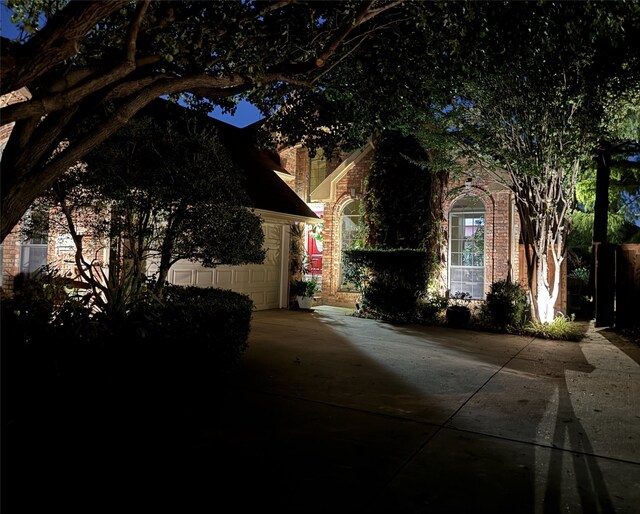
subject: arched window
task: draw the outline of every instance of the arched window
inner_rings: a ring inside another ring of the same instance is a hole
[[[462,292],[470,293],[473,299],[484,299],[484,257],[485,211],[483,203],[476,197],[465,197],[456,201],[452,206],[449,216],[449,289],[451,293]]]
[[[20,252],[20,271],[28,275],[32,275],[47,264],[48,248],[49,213],[45,208],[37,207],[28,210],[22,221],[29,227],[29,237],[22,242]]]
[[[340,262],[344,263],[344,251],[349,250],[354,248],[359,235],[361,216],[359,200],[353,200],[345,205],[342,212],[341,219],[341,228],[340,239],[341,257]],[[340,288],[344,290],[355,290],[355,286],[344,279],[342,271],[344,267],[340,267]]]

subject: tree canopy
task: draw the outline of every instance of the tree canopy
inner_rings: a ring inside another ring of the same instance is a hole
[[[249,99],[270,119],[264,126],[284,142],[301,142],[329,150],[338,143],[347,149],[388,128],[405,129],[424,121],[424,114],[435,107],[456,106],[466,129],[456,133],[472,142],[482,155],[510,171],[526,244],[537,245],[536,257],[530,256],[531,272],[543,254],[543,237],[565,245],[577,169],[600,140],[614,137],[604,121],[615,100],[627,94],[640,78],[640,5],[636,2],[421,2],[405,0],[333,1],[300,0],[211,2],[120,0],[104,2],[11,0],[8,4],[30,35],[23,42],[2,41],[1,93],[28,86],[32,99],[0,110],[3,122],[16,122],[2,160],[2,240],[15,225],[34,199],[56,181],[63,172],[112,135],[153,99],[164,96],[208,113],[215,105],[232,110],[237,98]]]
[[[636,35],[640,27],[640,10],[637,4],[573,2],[508,2],[504,3],[479,3],[465,47],[469,51],[458,57],[467,71],[463,76],[452,76],[449,116],[454,119],[455,132],[472,158],[493,170],[514,193],[527,263],[529,291],[534,295],[535,317],[541,321],[551,321],[555,315],[554,306],[559,290],[559,269],[565,257],[579,169],[591,161],[602,139],[612,137],[605,124],[609,98],[626,93],[635,87],[640,76]]]
[[[353,118],[347,124],[334,107],[331,120],[318,117],[328,105],[349,104],[353,108],[362,94],[363,84],[353,82],[355,75],[351,71],[366,62],[384,64],[389,71],[366,78],[373,85],[382,76],[395,88],[401,79],[410,85],[402,63],[395,63],[394,51],[409,45],[409,30],[417,31],[428,17],[413,17],[411,12],[429,5],[395,0],[376,0],[348,2],[284,0],[276,1],[185,1],[115,0],[91,2],[81,1],[13,0],[6,3],[14,12],[14,21],[27,30],[29,36],[19,42],[2,40],[2,66],[0,70],[0,90],[4,94],[27,86],[32,96],[28,101],[4,107],[1,112],[3,123],[17,122],[3,154],[2,189],[2,240],[14,226],[33,200],[56,181],[64,171],[112,135],[148,103],[159,96],[181,97],[190,107],[209,112],[215,105],[232,109],[237,98],[247,98],[269,115],[286,103],[287,119],[310,120],[304,125],[281,123],[282,133],[295,131],[327,135],[328,126],[333,137],[344,139],[348,131],[362,138],[370,132]],[[378,98],[377,105],[387,104],[387,98]]]

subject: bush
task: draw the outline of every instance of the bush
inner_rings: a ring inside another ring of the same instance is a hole
[[[489,324],[497,329],[505,329],[508,327],[520,328],[526,323],[528,314],[527,295],[523,287],[518,283],[514,283],[507,280],[493,282],[491,285],[490,291],[487,295],[483,313]]]
[[[525,325],[524,334],[547,339],[557,340],[579,341],[584,337],[586,329],[577,324],[570,318],[563,316],[558,316],[553,321],[546,323],[530,322]]]
[[[34,396],[42,396],[62,385],[80,391],[87,395],[97,394],[115,386],[121,391],[154,388],[174,389],[179,395],[198,382],[223,377],[234,368],[247,346],[253,303],[247,296],[230,291],[192,287],[167,286],[165,299],[161,302],[150,295],[134,305],[122,316],[109,316],[101,312],[93,312],[90,306],[90,294],[82,297],[69,293],[64,284],[54,273],[44,273],[36,279],[27,279],[20,289],[2,298],[3,369],[5,378],[25,398],[27,384]]]
[[[568,274],[568,278],[573,278],[582,282],[585,284],[589,283],[590,269],[586,267],[580,267],[576,268]]]
[[[416,313],[416,321],[419,323],[431,324],[436,322],[439,316],[446,308],[448,304],[448,300],[445,296],[434,293],[426,294],[428,295],[417,302]]]
[[[163,345],[170,359],[189,375],[197,373],[200,379],[206,380],[226,375],[236,366],[247,347],[253,308],[253,301],[246,295],[228,290],[190,286],[184,287],[171,285],[166,287],[161,316],[161,320],[156,329],[156,338],[159,344]]]
[[[12,293],[3,292],[1,304],[2,376],[7,394],[3,394],[3,411],[8,419],[21,420],[40,415],[48,417],[71,397],[68,393],[71,389],[76,397],[87,394],[100,384],[104,384],[106,365],[103,358],[103,325],[95,320],[85,298],[67,286],[68,282],[54,270],[44,267],[35,275],[18,277],[14,284],[15,289]]]
[[[345,275],[346,279],[354,283],[362,293],[362,304],[361,308],[365,314],[388,321],[411,321],[415,319],[417,310],[417,302],[425,294],[429,268],[427,252],[421,250],[399,249],[389,250],[350,250],[346,252]]]
[[[299,296],[308,297],[313,297],[318,290],[318,283],[316,279],[313,278],[309,280],[297,280],[293,282],[290,286],[290,295],[293,297]]]

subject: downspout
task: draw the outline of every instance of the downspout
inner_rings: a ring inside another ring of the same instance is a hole
[[[492,204],[492,226],[493,224],[492,231],[493,231],[492,236],[492,258],[491,283],[489,286],[496,281],[495,272],[495,264],[496,258],[495,247],[496,225],[496,208],[494,199],[492,194],[490,197]],[[486,289],[486,283],[485,285],[485,291]]]
[[[508,260],[507,262],[508,266],[507,281],[512,284],[513,280],[513,265],[515,252],[514,249],[514,238],[515,228],[514,224],[515,212],[514,199],[511,193],[509,193],[508,225]]]
[[[290,258],[290,222],[287,224],[282,224],[281,231],[281,271],[279,308],[288,308],[289,304],[289,294],[290,272],[290,268],[289,264]]]

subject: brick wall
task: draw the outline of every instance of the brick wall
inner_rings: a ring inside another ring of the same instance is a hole
[[[443,238],[446,243],[448,236],[448,216],[451,207],[456,200],[465,194],[471,194],[480,198],[485,208],[485,292],[487,292],[492,282],[506,279],[510,272],[513,279],[526,281],[526,277],[520,277],[520,262],[518,249],[519,223],[512,205],[512,193],[490,177],[474,174],[468,191],[464,186],[469,177],[463,176],[456,180],[452,180],[448,188],[449,193],[444,203]],[[354,199],[360,199],[364,190],[365,178],[370,166],[373,152],[356,164],[336,185],[335,201],[326,203],[324,210],[322,287],[322,302],[331,305],[343,305],[353,307],[358,300],[359,293],[340,289],[341,261],[341,215],[345,206]],[[302,198],[308,200],[309,157],[304,149],[300,146],[281,152],[281,161],[286,169],[296,176],[293,188]],[[446,264],[447,258],[447,247],[443,251],[443,265],[439,275],[440,279],[439,289],[442,294],[446,291],[448,281]],[[327,174],[331,173],[348,155],[342,155],[330,161],[327,167]]]
[[[486,294],[493,282],[507,279],[511,273],[512,280],[518,281],[522,279],[526,282],[526,276],[521,278],[517,245],[519,237],[519,224],[513,208],[513,197],[511,192],[506,188],[485,175],[477,174],[471,181],[465,189],[468,177],[462,177],[456,180],[452,180],[449,186],[449,193],[443,205],[445,219],[443,225],[445,236],[444,240],[448,242],[448,230],[449,214],[452,206],[457,200],[466,195],[470,195],[476,197],[483,203],[485,212],[485,251],[484,255],[485,263],[484,288]],[[441,274],[445,291],[448,281],[446,264]],[[445,249],[445,263],[448,254]]]
[[[322,300],[324,304],[354,307],[360,295],[356,292],[345,291],[340,288],[341,258],[340,234],[341,228],[341,215],[345,206],[352,201],[361,199],[364,188],[364,180],[371,163],[371,154],[357,163],[338,183],[336,187],[336,200],[325,205],[323,240],[323,269],[322,273],[323,279]],[[331,172],[338,166],[340,162],[331,161]]]
[[[510,191],[489,178],[480,176],[473,179],[468,193],[480,198],[485,207],[485,293],[489,290],[491,283],[510,277],[514,280],[526,281],[526,276],[521,276],[519,252],[518,253],[519,221],[513,206],[513,199]],[[325,206],[324,250],[323,261],[323,301],[328,304],[345,305],[355,305],[359,295],[352,292],[342,291],[339,286],[341,258],[340,245],[340,216],[345,205],[352,199],[352,187],[356,198],[362,194],[364,187],[364,179],[370,165],[371,157],[362,161],[341,180],[337,187],[336,201]],[[442,229],[445,243],[448,238],[448,217],[451,206],[458,198],[468,192],[463,188],[467,178],[463,177],[457,181],[453,180],[449,187],[449,194],[444,204],[444,217]],[[440,282],[439,289],[443,294],[446,290],[448,281],[446,262],[447,258],[447,246],[443,250],[443,264],[440,274]]]
[[[0,108],[2,108],[16,103],[23,102],[30,99],[31,95],[26,88],[20,88],[22,89],[0,96]],[[12,122],[7,124],[0,126],[0,148],[2,148],[6,145],[12,130],[15,123]]]
[[[20,258],[20,237],[18,232],[15,230],[6,237],[2,245],[2,268],[1,289],[7,291],[12,291],[14,276],[19,272]]]

